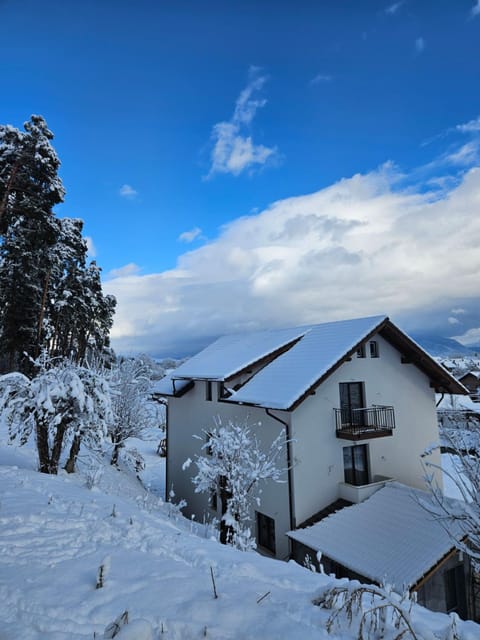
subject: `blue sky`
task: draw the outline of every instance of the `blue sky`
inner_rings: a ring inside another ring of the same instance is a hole
[[[94,256],[105,272],[105,289],[117,295],[119,303],[112,344],[119,350],[178,355],[193,351],[218,334],[260,327],[289,325],[385,312],[409,330],[426,330],[480,344],[480,210],[480,0],[328,1],[201,2],[137,0],[6,0],[0,1],[1,122],[21,127],[33,112],[42,114],[53,131],[67,197],[58,214],[83,218]]]

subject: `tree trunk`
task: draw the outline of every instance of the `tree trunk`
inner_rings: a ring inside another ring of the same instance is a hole
[[[117,467],[120,450],[122,448],[123,444],[119,438],[112,434],[111,439],[114,446],[113,450],[110,464]]]
[[[42,297],[40,310],[38,319],[37,330],[37,345],[36,354],[38,357],[40,348],[42,336],[43,326],[43,322],[50,280],[51,274],[51,269],[49,269],[46,275],[44,284]]]
[[[58,471],[58,467],[63,444],[64,435],[67,428],[68,424],[62,421],[58,426],[56,432],[52,449],[50,460],[50,469],[49,473],[57,475]]]
[[[226,476],[220,476],[219,480],[219,484],[221,507],[222,518],[220,521],[220,542],[223,544],[231,544],[233,537],[233,528],[229,525],[227,525],[223,519],[223,517],[226,513],[228,508],[228,500],[232,499],[232,495],[226,488]]]
[[[47,474],[51,473],[50,468],[50,460],[48,438],[48,430],[45,424],[36,422],[35,428],[36,438],[37,451],[39,459],[39,471]]]
[[[81,442],[81,433],[74,436],[72,444],[70,448],[69,456],[65,465],[64,468],[68,473],[74,473],[75,469],[76,461],[80,450]]]

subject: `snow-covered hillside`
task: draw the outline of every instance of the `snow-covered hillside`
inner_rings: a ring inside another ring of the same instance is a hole
[[[357,630],[349,627],[346,618],[341,618],[332,636],[324,628],[330,612],[311,603],[333,581],[329,577],[313,573],[296,564],[267,559],[255,553],[243,553],[221,545],[211,538],[212,530],[180,517],[176,511],[143,488],[136,478],[107,465],[95,478],[90,473],[50,476],[36,472],[33,451],[4,444],[0,446],[0,639],[8,640],[67,640],[103,638],[106,626],[127,610],[129,622],[116,637],[121,640],[213,638],[218,640],[259,638],[270,639],[355,638]],[[417,630],[423,639],[446,638],[451,618],[415,607],[413,618]],[[461,640],[480,639],[480,626],[467,621],[458,625]],[[104,587],[96,588],[100,569],[104,565]],[[211,569],[214,574],[218,598],[214,598]],[[393,638],[393,631],[381,637]]]

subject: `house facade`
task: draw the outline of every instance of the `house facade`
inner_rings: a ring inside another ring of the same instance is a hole
[[[173,488],[176,498],[188,501],[183,513],[199,520],[221,517],[221,501],[195,491],[192,479],[196,472],[195,464],[185,469],[184,461],[206,454],[202,447],[216,420],[254,424],[258,439],[266,450],[281,432],[285,436],[284,465],[284,483],[265,482],[260,488],[259,504],[252,508],[251,517],[259,550],[285,560],[291,556],[291,543],[286,534],[331,508],[340,500],[350,503],[362,502],[392,479],[411,487],[425,488],[420,456],[427,446],[438,440],[434,393],[465,393],[464,387],[384,315],[283,330],[264,331],[221,338],[178,368],[161,383],[161,392],[169,398],[167,424],[167,493]]]

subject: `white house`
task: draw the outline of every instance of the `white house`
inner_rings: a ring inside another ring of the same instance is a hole
[[[173,485],[176,497],[187,500],[186,516],[195,514],[197,520],[220,515],[207,495],[195,493],[191,479],[196,471],[194,464],[184,470],[184,461],[206,453],[200,447],[216,418],[248,421],[256,426],[259,439],[266,448],[282,432],[288,444],[285,448],[285,483],[264,483],[260,504],[252,514],[259,549],[278,558],[291,557],[290,541],[286,533],[335,509],[340,500],[344,504],[361,502],[392,479],[411,487],[424,488],[420,455],[428,445],[438,440],[434,392],[466,394],[464,387],[384,315],[294,328],[230,335],[219,339],[163,379],[160,391],[169,397],[167,424],[167,493]]]

